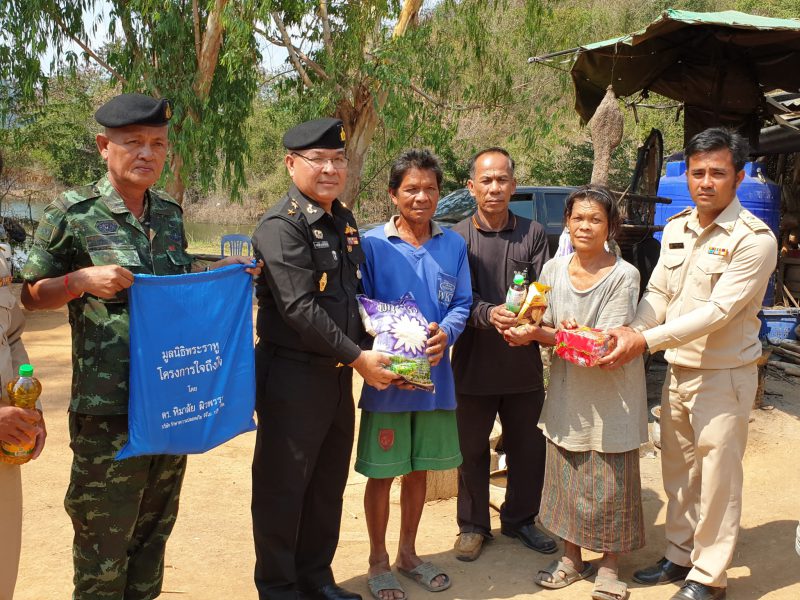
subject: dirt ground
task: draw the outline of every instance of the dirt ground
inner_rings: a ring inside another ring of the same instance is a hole
[[[768,381],[766,401],[776,408],[754,411],[745,463],[745,491],[741,534],[729,576],[729,600],[747,600],[759,598],[794,600],[800,599],[800,558],[794,552],[795,531],[800,514],[800,469],[797,462],[800,449],[800,396],[796,382],[773,377]],[[178,521],[167,549],[163,598],[256,600],[252,577],[254,558],[250,513],[250,462],[256,434],[250,432],[204,455],[190,457]],[[23,467],[24,489],[24,520],[23,547],[16,600],[62,600],[71,597],[71,525],[62,506],[71,461],[66,420],[71,375],[69,326],[63,310],[29,313],[25,339],[31,359],[44,386],[43,398],[49,432],[47,445],[40,459]],[[590,597],[591,582],[579,582],[562,591],[542,590],[533,584],[533,574],[552,559],[528,550],[517,541],[499,535],[499,518],[493,513],[494,538],[476,563],[457,562],[451,551],[456,532],[454,499],[429,503],[424,509],[417,547],[419,554],[445,568],[454,582],[450,589],[437,595],[436,600],[469,599],[541,598],[548,600]],[[341,538],[333,569],[339,583],[370,598],[365,579],[369,544],[361,504],[366,479],[353,471],[346,489]],[[642,451],[642,480],[648,544],[646,548],[622,560],[621,576],[629,582],[633,570],[662,557],[665,509],[658,456],[651,447]],[[674,584],[650,589],[632,583],[630,598],[643,600],[668,599],[678,588]],[[393,503],[388,543],[397,543],[399,504]],[[663,378],[664,365],[656,363],[650,385],[651,403],[658,394],[658,377]],[[428,597],[428,593],[404,579],[406,590],[414,600]]]

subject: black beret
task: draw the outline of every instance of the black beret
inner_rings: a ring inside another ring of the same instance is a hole
[[[321,118],[302,123],[288,130],[283,137],[283,146],[289,150],[301,150],[311,148],[334,149],[341,149],[345,147],[345,133],[342,120],[331,118]]]
[[[172,115],[172,109],[170,101],[166,99],[157,99],[146,95],[131,93],[133,94],[123,94],[116,96],[99,108],[95,114],[95,118],[98,123],[106,127],[115,128],[138,124],[159,126],[167,124]]]

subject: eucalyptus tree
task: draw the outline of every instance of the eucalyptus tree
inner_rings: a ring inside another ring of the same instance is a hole
[[[95,62],[119,90],[143,92],[174,99],[175,110],[170,133],[173,147],[168,188],[181,200],[187,177],[192,174],[206,188],[222,165],[222,182],[236,195],[243,182],[248,143],[244,128],[262,77],[257,37],[286,49],[289,74],[277,82],[278,97],[291,104],[298,121],[306,117],[335,114],[344,120],[351,161],[346,201],[355,200],[365,159],[380,125],[390,151],[420,137],[435,146],[453,136],[461,110],[496,110],[510,97],[513,79],[503,51],[497,52],[496,31],[486,26],[499,6],[522,5],[528,16],[538,14],[539,0],[441,0],[427,13],[422,15],[422,0],[76,0],[5,0],[0,6],[0,80],[9,80],[27,99],[46,92],[47,79],[41,62],[52,47],[52,67],[74,68],[83,61]]]
[[[511,97],[513,78],[505,58],[512,48],[489,52],[499,46],[493,38],[499,33],[488,25],[496,11],[510,4],[523,5],[525,23],[533,27],[540,10],[539,1],[511,2],[500,0],[442,0],[424,14],[422,0],[363,0],[359,2],[340,0],[263,0],[260,6],[261,25],[255,30],[269,43],[286,48],[289,74],[278,87],[280,97],[294,104],[299,119],[323,115],[334,115],[342,119],[347,136],[350,162],[348,182],[343,198],[346,202],[356,202],[366,157],[378,129],[382,126],[385,144],[395,149],[420,138],[433,143],[449,141],[457,126],[459,113],[469,110],[497,110]]]
[[[235,197],[244,179],[244,165],[248,147],[240,127],[252,110],[252,101],[258,86],[260,57],[254,35],[256,8],[251,0],[4,0],[0,6],[0,79],[11,81],[24,98],[32,99],[46,95],[48,77],[42,62],[50,51],[52,58],[51,71],[64,68],[73,70],[83,62],[91,62],[102,68],[110,83],[122,91],[135,91],[173,99],[174,111],[170,133],[173,148],[168,189],[181,201],[187,176],[194,173],[203,187],[211,185],[218,166],[222,165],[222,180]]]

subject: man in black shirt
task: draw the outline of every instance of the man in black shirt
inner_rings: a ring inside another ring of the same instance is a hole
[[[475,560],[480,554],[484,540],[491,537],[488,478],[490,463],[489,438],[495,418],[499,414],[503,429],[502,443],[507,459],[508,471],[506,497],[500,513],[502,534],[520,539],[527,547],[543,553],[553,553],[557,548],[555,541],[534,526],[534,519],[539,510],[545,463],[545,440],[537,425],[544,397],[542,364],[537,343],[512,347],[503,339],[503,332],[515,324],[515,314],[507,310],[504,303],[507,290],[516,272],[522,273],[528,283],[535,281],[548,257],[546,234],[541,224],[515,215],[509,209],[510,199],[516,188],[513,160],[503,148],[488,148],[472,157],[468,187],[477,202],[477,212],[453,228],[466,239],[473,287],[473,303],[466,329],[454,346],[452,361],[457,395],[457,418],[463,463],[459,470],[457,517],[460,532],[455,544],[456,558],[466,561]]]
[[[336,586],[330,566],[338,543],[343,494],[347,478],[354,433],[354,406],[352,392],[352,368],[356,369],[368,384],[384,390],[396,377],[383,367],[389,359],[377,352],[360,350],[358,343],[364,335],[355,298],[359,288],[364,257],[355,218],[336,198],[344,189],[348,162],[344,152],[345,133],[340,119],[318,119],[295,126],[284,135],[285,163],[293,182],[286,196],[263,216],[253,235],[255,254],[266,265],[255,286],[258,300],[256,363],[258,431],[254,457],[252,511],[256,556],[255,581],[260,600],[361,600],[361,596]]]

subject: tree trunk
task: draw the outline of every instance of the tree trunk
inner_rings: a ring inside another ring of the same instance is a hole
[[[193,87],[199,99],[204,102],[208,96],[216,67],[221,46],[224,28],[222,13],[229,0],[215,0],[214,7],[208,15],[201,45],[201,52],[197,59],[197,71]]]
[[[339,200],[351,208],[356,208],[359,200],[357,196],[360,187],[365,159],[375,133],[379,119],[372,93],[360,85],[356,92],[356,104],[355,108],[347,99],[341,100],[335,115],[342,120],[347,138],[348,176],[345,189]]]
[[[402,36],[410,25],[416,25],[419,12],[422,8],[423,0],[406,0],[403,5],[399,17],[392,36],[397,37]]]
[[[193,88],[202,106],[208,98],[216,67],[218,63],[218,58],[224,32],[224,25],[222,19],[222,13],[229,0],[215,0],[214,7],[208,15],[201,45],[201,52],[197,59],[197,71],[194,79]],[[170,160],[170,176],[166,187],[168,192],[179,204],[183,204],[186,184],[184,170],[185,160],[179,153],[173,150]],[[202,108],[200,113],[190,106],[187,117],[198,123],[202,118]],[[177,137],[181,129],[181,124],[173,124],[173,136]]]
[[[166,189],[172,198],[182,205],[184,200],[185,184],[183,180],[182,168],[184,162],[182,158],[177,152],[173,152],[170,159],[170,176],[167,182]]]

